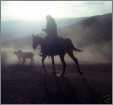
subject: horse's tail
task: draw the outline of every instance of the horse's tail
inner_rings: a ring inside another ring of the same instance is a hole
[[[82,52],[82,50],[78,48],[73,47],[74,50],[78,52]]]
[[[74,51],[81,52],[82,52],[82,50],[78,48],[75,47],[71,40],[70,39],[70,43]]]
[[[67,42],[70,47],[69,48],[73,49],[73,50],[78,52],[82,52],[82,50],[78,48],[76,48],[70,39],[67,39]]]

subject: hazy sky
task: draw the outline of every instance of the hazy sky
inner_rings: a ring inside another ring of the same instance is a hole
[[[109,13],[113,12],[112,11],[112,1],[1,1],[1,16],[2,20],[36,20],[34,21],[44,19],[47,14],[53,15],[52,16],[55,18],[74,17],[83,17],[88,16],[99,15]]]

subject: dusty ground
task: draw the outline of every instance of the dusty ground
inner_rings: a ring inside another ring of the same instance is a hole
[[[44,70],[41,65],[29,65],[14,64],[10,65],[5,65],[7,66],[2,65],[1,76],[1,82],[2,100],[2,104],[32,104],[45,103],[59,104],[64,103],[62,104],[72,103],[74,104],[79,103],[77,104],[86,103],[84,104],[91,103],[113,103],[111,102],[112,92],[112,65],[110,64],[100,64],[80,65],[83,76],[81,76],[77,73],[76,69],[76,65],[69,64],[67,65],[67,69],[64,77],[55,77],[52,73],[51,65],[47,65],[46,68],[47,73],[44,72]],[[56,65],[56,68],[57,72],[60,72],[62,68],[61,65]]]

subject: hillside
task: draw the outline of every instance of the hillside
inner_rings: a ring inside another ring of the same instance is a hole
[[[73,38],[75,39],[76,37],[76,41],[81,41],[78,43],[82,46],[85,46],[92,43],[92,44],[96,42],[105,41],[110,41],[112,38],[112,14],[106,14],[108,15],[104,15],[89,17],[84,19],[77,23],[74,23],[65,27],[61,27],[63,28],[61,30],[65,31],[66,34],[67,32],[67,36],[71,37],[73,40]]]
[[[62,28],[62,33],[65,32],[64,36],[69,37],[73,40],[73,42],[77,44],[77,46],[84,48],[86,51],[86,49],[91,52],[95,55],[97,56],[98,55],[103,57],[104,58],[111,60],[112,53],[111,48],[112,50],[112,14],[108,14],[104,15],[96,16],[85,18],[84,19],[77,23],[73,23],[73,24]]]

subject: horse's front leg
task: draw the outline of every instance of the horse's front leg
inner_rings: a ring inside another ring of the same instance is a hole
[[[42,65],[44,69],[45,67],[44,60],[46,59],[46,55],[42,56]]]
[[[64,58],[64,55],[60,55],[60,58],[63,66],[63,70],[61,74],[61,76],[64,76],[66,65]]]
[[[55,65],[54,60],[54,56],[51,56],[52,63],[53,73],[55,76],[56,74]]]

